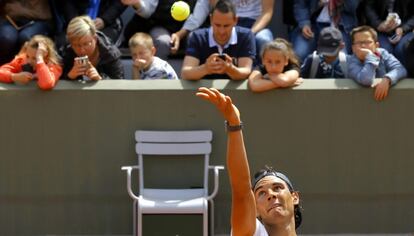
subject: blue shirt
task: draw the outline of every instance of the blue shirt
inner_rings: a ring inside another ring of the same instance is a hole
[[[245,28],[237,26],[233,28],[232,35],[227,43],[222,50],[231,57],[233,58],[233,61],[236,66],[238,65],[238,58],[248,57],[254,60],[255,56],[256,49],[254,36],[250,29]],[[186,51],[186,55],[194,57],[198,59],[200,64],[204,64],[209,56],[214,53],[220,53],[220,48],[214,40],[212,36],[212,28],[203,28],[192,32],[189,38]],[[227,74],[212,74],[204,77],[203,79],[231,79]]]
[[[407,72],[404,66],[390,53],[386,50],[378,47],[377,51],[379,55],[378,57],[375,53],[370,53],[366,56],[365,61],[360,61],[354,54],[350,59],[348,65],[349,77],[353,79],[358,83],[362,85],[368,86],[372,85],[375,78],[382,78],[386,77],[390,79],[393,86],[398,80],[407,77]]]

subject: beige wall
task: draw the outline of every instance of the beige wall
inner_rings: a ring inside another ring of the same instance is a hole
[[[212,164],[225,164],[225,136],[222,120],[213,107],[193,96],[196,88],[202,85],[220,88],[230,95],[240,108],[245,126],[246,145],[252,172],[268,163],[287,173],[302,194],[304,218],[300,233],[413,233],[414,206],[413,138],[414,122],[414,81],[407,79],[393,88],[388,99],[380,103],[373,100],[373,90],[360,87],[348,80],[308,80],[300,87],[257,94],[248,91],[246,82],[212,81],[193,82],[183,81],[104,81],[84,84],[61,81],[53,91],[43,92],[33,86],[0,85],[0,235],[80,234],[127,234],[132,232],[131,201],[125,189],[125,174],[119,169],[123,165],[135,164],[133,132],[137,129],[212,129],[214,133]],[[201,219],[193,216],[173,217],[149,216],[144,221],[145,235],[200,235]],[[217,234],[229,232],[229,207],[230,199],[227,172],[223,172],[216,201],[215,222]]]

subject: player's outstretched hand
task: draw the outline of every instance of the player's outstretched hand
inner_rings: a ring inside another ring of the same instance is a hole
[[[230,97],[218,91],[217,89],[213,88],[200,87],[195,95],[210,102],[215,105],[220,112],[221,112],[224,117],[229,123],[231,125],[236,125],[240,124],[240,114],[238,109],[233,103]]]

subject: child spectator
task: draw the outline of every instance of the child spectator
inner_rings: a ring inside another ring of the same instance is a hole
[[[55,45],[51,39],[42,35],[35,35],[23,45],[20,51],[11,62],[5,64],[0,67],[0,81],[6,83],[13,83],[26,84],[30,81],[36,79],[39,87],[44,90],[52,89],[56,84],[62,72],[59,57],[55,49]]]
[[[133,61],[132,73],[133,77],[132,79],[141,79],[145,80],[156,79],[179,79],[176,73],[169,63],[163,60],[156,56],[154,56],[156,52],[152,38],[149,34],[143,33],[135,33],[129,41],[129,46],[131,53]]]
[[[347,60],[347,56],[342,50],[345,45],[342,37],[342,33],[338,29],[334,27],[325,27],[320,33],[318,40],[317,50],[315,51],[307,57],[301,67],[301,76],[304,78],[348,78]]]
[[[390,53],[384,49],[379,48],[377,33],[371,26],[361,26],[352,30],[351,35],[353,45],[352,48],[354,55],[350,59],[348,64],[349,68],[349,76],[361,85],[375,87],[375,92],[374,97],[377,101],[381,101],[387,97],[390,86],[395,84],[402,78],[406,77],[407,72],[403,65]],[[376,78],[381,78],[380,82],[373,81]]]
[[[264,45],[262,51],[261,50],[262,65],[255,69],[250,75],[248,81],[250,89],[255,92],[262,92],[274,89],[294,86],[299,84],[303,81],[299,76],[299,62],[293,51],[291,44],[287,41],[281,38],[278,38]]]

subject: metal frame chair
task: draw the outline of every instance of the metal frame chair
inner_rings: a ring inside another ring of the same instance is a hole
[[[172,131],[149,131],[139,130],[135,132],[135,138],[137,142],[135,150],[138,156],[138,165],[134,166],[125,166],[121,168],[127,172],[127,190],[129,194],[134,201],[133,206],[133,226],[134,235],[142,236],[142,220],[143,214],[203,214],[203,236],[208,236],[208,201],[211,205],[210,220],[210,229],[212,236],[214,233],[214,206],[212,200],[218,192],[218,184],[219,170],[223,170],[224,166],[209,166],[209,159],[211,151],[212,130]],[[203,183],[202,188],[168,189],[145,188],[144,175],[144,157],[149,157],[152,155],[160,156],[163,158],[180,155],[185,156],[189,155],[204,158]],[[139,193],[137,196],[133,191],[131,185],[131,174],[133,170],[139,170]],[[212,192],[209,196],[208,180],[209,170],[214,170],[214,187]]]

